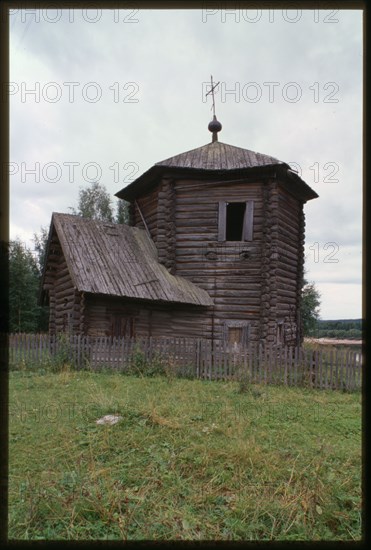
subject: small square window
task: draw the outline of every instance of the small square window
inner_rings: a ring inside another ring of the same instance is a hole
[[[245,321],[233,320],[229,321],[225,321],[224,328],[224,341],[228,346],[232,346],[234,348],[242,346],[247,346],[249,339],[249,323]]]
[[[228,340],[229,344],[241,344],[242,340],[243,327],[229,327],[228,334]]]

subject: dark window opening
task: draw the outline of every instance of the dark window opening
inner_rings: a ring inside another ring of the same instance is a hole
[[[229,241],[234,242],[249,241],[253,240],[254,200],[249,200],[245,202],[233,202],[219,201],[218,218],[218,241]]]
[[[246,202],[242,203],[228,203],[226,210],[226,241],[243,241],[244,220],[246,208]]]

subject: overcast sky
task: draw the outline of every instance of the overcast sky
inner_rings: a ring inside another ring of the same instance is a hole
[[[11,35],[10,86],[11,96],[10,189],[11,195],[10,228],[11,238],[19,237],[32,248],[32,234],[49,225],[52,212],[69,212],[68,207],[77,205],[79,188],[97,180],[104,184],[115,202],[114,194],[157,162],[210,142],[207,124],[212,117],[211,103],[203,98],[211,75],[220,83],[216,101],[216,114],[223,125],[219,141],[270,155],[292,165],[320,196],[306,204],[306,256],[307,278],[315,283],[321,294],[321,315],[323,319],[358,318],[362,316],[362,24],[362,11],[314,10],[238,10],[227,12],[219,10],[31,10],[13,9],[10,22]]]

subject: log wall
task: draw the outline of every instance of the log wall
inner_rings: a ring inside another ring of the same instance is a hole
[[[51,240],[48,261],[48,270],[45,278],[44,287],[49,293],[49,330],[50,334],[54,334],[62,332],[67,332],[73,334],[80,334],[83,330],[83,302],[81,294],[75,289],[70,275],[69,270],[56,234],[53,234]]]
[[[287,192],[281,188],[278,195],[278,252],[277,275],[277,307],[281,319],[284,323],[284,342],[290,345],[300,344],[301,338],[300,322],[298,318],[304,266],[304,233],[305,227],[303,205]]]
[[[298,316],[304,255],[304,222],[303,205],[280,186],[276,179],[238,183],[185,180],[165,180],[158,186],[157,227],[156,235],[160,261],[173,273],[187,278],[209,292],[216,305],[208,311],[203,329],[205,337],[221,340],[225,337],[226,324],[240,321],[248,324],[249,340],[275,343],[278,337],[291,344],[297,343],[298,334]],[[240,242],[218,241],[218,201],[254,201],[253,236],[252,241]],[[154,192],[152,191],[146,200],[140,199],[144,206],[148,205],[146,216],[153,224]],[[176,319],[180,330],[185,320]],[[280,335],[278,325],[282,325]]]
[[[213,315],[211,311],[204,330],[207,337],[222,340],[225,336],[226,322],[245,322],[248,326],[250,340],[258,340],[261,302],[262,281],[261,276],[262,266],[263,230],[265,223],[265,212],[263,206],[263,187],[261,183],[254,182],[234,184],[216,184],[211,181],[177,181],[175,188],[176,200],[175,212],[176,230],[176,273],[190,280],[207,291],[213,299],[215,304]],[[218,225],[219,201],[231,201],[242,202],[254,200],[253,241],[239,242],[218,241]]]
[[[161,306],[157,304],[133,302],[123,299],[110,297],[87,295],[85,299],[85,333],[90,336],[145,337],[151,336],[156,337],[204,337],[204,324],[210,314],[202,308],[179,306],[169,304]]]
[[[262,244],[261,264],[260,268],[261,290],[261,301],[259,325],[259,333],[258,337],[260,341],[275,342],[277,338],[277,316],[279,313],[277,310],[277,252],[278,246],[277,223],[277,218],[278,214],[277,209],[277,182],[271,181],[262,187],[262,209],[263,213],[262,234],[261,238]]]
[[[250,340],[275,344],[278,337],[290,345],[298,343],[299,328],[298,312],[303,274],[304,250],[304,223],[303,204],[282,188],[273,177],[237,183],[165,179],[155,188],[130,205],[130,223],[144,229],[143,217],[158,250],[159,260],[170,272],[188,279],[207,291],[215,302],[211,308],[142,302],[80,293],[75,290],[56,234],[52,236],[44,287],[49,293],[51,333],[66,331],[93,336],[166,336],[201,337],[213,340],[224,340],[231,329],[237,332],[243,324]],[[253,201],[252,239],[247,241],[220,241],[219,220],[220,202],[238,202]]]
[[[158,194],[157,217],[157,241],[158,259],[172,274],[176,274],[176,219],[175,215],[176,207],[176,200],[174,180],[164,180],[161,185]]]
[[[157,222],[157,209],[159,202],[159,187],[157,186],[145,195],[137,199],[136,203],[133,203],[132,208],[129,207],[129,221],[130,225],[136,226],[142,229],[146,229],[142,219],[143,216],[152,239],[157,243],[157,235],[158,231]],[[142,213],[141,217],[140,211]]]

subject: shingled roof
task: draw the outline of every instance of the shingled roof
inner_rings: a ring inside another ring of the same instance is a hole
[[[291,168],[288,164],[270,156],[217,141],[214,141],[200,147],[166,159],[157,163],[127,186],[116,193],[117,197],[125,200],[132,201],[158,182],[163,174],[167,174],[188,177],[198,177],[202,178],[218,176],[222,178],[227,177],[234,178],[238,177],[242,178],[256,170],[260,173],[266,169],[279,170],[284,179],[289,178],[293,184],[292,190],[306,200],[312,199],[318,196],[298,175],[286,173]]]
[[[107,223],[68,214],[53,213],[49,241],[54,227],[62,248],[74,286],[80,291],[127,298],[207,306],[213,305],[213,301],[207,292],[184,278],[171,275],[165,267],[158,262],[156,246],[144,230],[124,224]]]
[[[156,166],[183,168],[189,168],[201,170],[232,170],[265,166],[271,165],[284,164],[276,158],[266,155],[217,141],[207,144],[203,146],[156,163]]]

